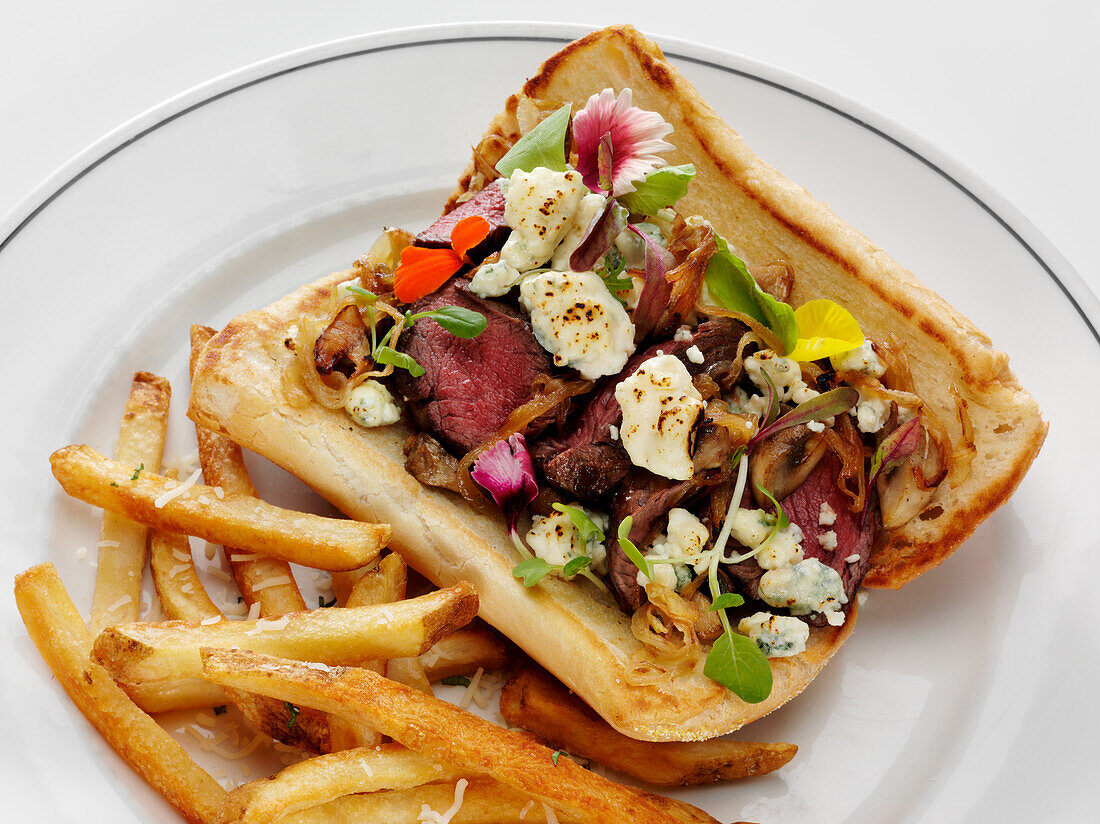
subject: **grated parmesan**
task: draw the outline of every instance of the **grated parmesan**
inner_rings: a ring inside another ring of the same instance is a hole
[[[255,620],[260,617],[261,605],[258,601],[251,604],[248,609],[247,620]]]
[[[97,543],[97,548],[116,548],[120,547],[120,543],[118,541],[110,540],[102,540]]]
[[[466,709],[473,699],[474,695],[478,688],[479,682],[485,670],[481,667],[478,668],[457,705],[461,708]]]
[[[131,603],[133,600],[130,595],[123,595],[107,608],[107,612],[112,612],[127,604]]]
[[[192,559],[190,555],[186,553],[181,550],[173,548],[171,552],[172,556],[178,560],[182,562],[190,564]]]
[[[228,583],[233,580],[229,573],[216,567],[208,567],[206,570],[207,574],[217,579]]]
[[[263,559],[265,556],[253,553],[238,553],[230,556],[230,561],[234,563],[238,563],[255,561]]]
[[[255,627],[245,632],[246,635],[252,636],[258,633],[270,630],[282,629],[286,627],[289,621],[289,616],[285,615],[275,619],[258,619]]]
[[[223,488],[219,486],[215,486],[213,489],[215,495],[219,500],[223,500],[225,497],[225,492]]]
[[[547,824],[559,824],[559,821],[554,810],[544,803],[542,805]]]
[[[76,552],[76,556],[77,560],[84,560],[87,555],[87,548],[82,546],[77,548]]]
[[[201,474],[201,469],[196,469],[183,483],[167,491],[155,499],[154,505],[157,509],[162,508],[172,500],[187,492],[198,480]]]
[[[456,782],[454,803],[443,813],[434,812],[427,804],[423,804],[417,819],[418,822],[429,822],[429,824],[449,824],[461,808],[465,790],[468,785],[467,779],[460,779]]]
[[[264,580],[253,585],[252,589],[254,592],[271,587],[276,586],[286,585],[291,583],[291,579],[286,576],[276,576]]]
[[[200,621],[200,625],[207,626],[212,624],[217,623],[221,620],[221,616],[211,616]]]
[[[205,556],[208,561],[214,560],[217,550],[217,546],[206,541],[204,551]]]
[[[529,800],[525,806],[521,810],[518,816],[520,820],[524,820],[528,812],[533,808],[534,804],[534,800]]]

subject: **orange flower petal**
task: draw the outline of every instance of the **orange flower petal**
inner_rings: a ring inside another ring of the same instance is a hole
[[[462,267],[463,261],[456,252],[450,249],[438,249],[410,246],[402,250],[400,263],[394,272],[394,290],[396,298],[407,303],[412,303],[440,288],[450,277]]]
[[[485,239],[489,233],[491,228],[488,220],[479,215],[471,215],[459,221],[453,228],[450,236],[452,248],[460,257],[465,259],[469,250],[475,247]]]

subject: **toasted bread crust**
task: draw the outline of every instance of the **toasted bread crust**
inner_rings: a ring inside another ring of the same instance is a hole
[[[401,445],[408,431],[403,425],[365,431],[352,424],[340,410],[292,406],[283,390],[284,370],[293,358],[287,331],[302,315],[326,313],[335,285],[353,274],[336,272],[258,312],[236,318],[206,346],[195,371],[189,414],[200,424],[223,432],[299,476],[350,516],[393,524],[393,545],[411,565],[441,586],[466,578],[478,586],[482,616],[503,631],[624,733],[648,740],[696,740],[729,732],[769,712],[802,691],[853,630],[856,605],[844,627],[813,629],[806,654],[771,660],[776,684],[768,701],[751,706],[695,671],[643,686],[634,671],[642,649],[630,632],[628,619],[609,598],[586,584],[549,579],[529,591],[510,575],[517,557],[500,520],[474,513],[455,495],[423,487],[404,471]],[[1005,358],[978,329],[857,232],[753,155],[649,41],[627,26],[590,34],[550,58],[490,124],[489,133],[518,137],[517,109],[524,96],[543,101],[570,100],[577,106],[606,86],[633,88],[635,104],[661,113],[675,128],[669,163],[694,162],[698,175],[680,210],[704,214],[749,262],[789,261],[797,272],[793,304],[828,296],[850,308],[870,337],[884,337],[893,332],[909,342],[909,358],[918,390],[958,440],[960,431],[950,390],[952,383],[969,403],[977,450],[969,478],[955,489],[942,488],[922,515],[884,539],[866,583],[895,588],[942,561],[973,529],[1011,494],[1040,447],[1047,428],[1032,398],[1018,386]],[[448,206],[481,184],[471,163]]]

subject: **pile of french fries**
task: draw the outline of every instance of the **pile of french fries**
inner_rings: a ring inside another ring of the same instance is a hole
[[[639,742],[619,734],[546,673],[529,664],[505,686],[501,696],[502,719],[529,732],[507,729],[433,696],[432,682],[503,669],[514,663],[509,648],[489,627],[476,621],[479,596],[467,582],[407,599],[408,570],[399,554],[384,554],[389,526],[316,516],[275,507],[259,499],[237,444],[200,427],[197,433],[201,472],[182,480],[160,472],[171,393],[167,380],[145,372],[135,376],[113,460],[86,446],[68,446],[50,456],[55,476],[68,494],[104,509],[90,622],[85,624],[51,563],[35,566],[16,576],[15,597],[28,633],[64,690],[115,751],[190,822],[542,822],[712,822],[711,817],[689,805],[608,780],[573,760],[590,760],[654,785],[690,785],[762,774],[781,767],[795,754],[793,745],[726,741],[674,745]],[[232,703],[259,735],[301,752],[304,759],[271,776],[227,791],[153,717],[174,710],[221,711]],[[195,566],[188,535],[221,545],[250,617],[232,621],[213,603]],[[289,563],[331,572],[340,606],[308,609]],[[139,621],[141,582],[147,563],[166,621]],[[192,363],[214,331],[196,326],[192,331]]]

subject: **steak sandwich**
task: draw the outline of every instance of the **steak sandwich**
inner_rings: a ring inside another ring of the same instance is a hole
[[[230,324],[209,342],[194,374],[190,415],[291,471],[352,517],[392,523],[394,548],[437,585],[472,580],[481,597],[481,613],[625,734],[649,740],[695,740],[731,732],[801,692],[853,630],[860,586],[897,588],[943,561],[1017,487],[1047,433],[1034,400],[1019,386],[1004,355],[970,322],[874,245],[748,150],[652,43],[627,26],[592,33],[552,56],[494,118],[438,220],[418,232],[389,228],[351,270],[330,275]]]

